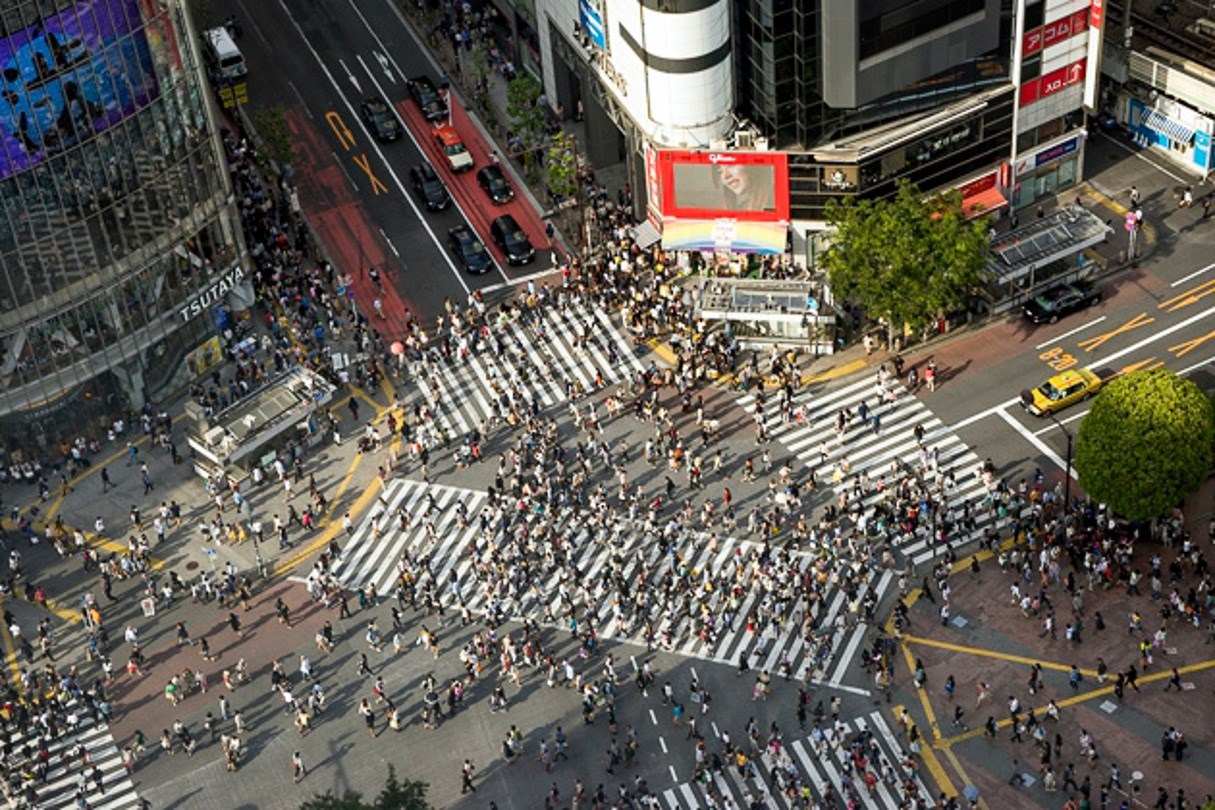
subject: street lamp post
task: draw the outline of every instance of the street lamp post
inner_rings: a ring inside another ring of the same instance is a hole
[[[1070,487],[1073,452],[1073,435],[1057,418],[1052,412],[1045,410],[1045,414],[1064,435],[1066,440],[1065,476],[1064,487],[1064,522],[1070,502]],[[1022,402],[1027,408],[1033,404],[1033,393],[1029,390],[1022,390],[1020,398]]]

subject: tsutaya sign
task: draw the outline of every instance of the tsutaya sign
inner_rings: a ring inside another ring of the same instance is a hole
[[[240,265],[236,265],[222,274],[220,278],[203,289],[179,308],[179,314],[183,321],[188,321],[219,301],[236,287],[245,277],[244,269]]]

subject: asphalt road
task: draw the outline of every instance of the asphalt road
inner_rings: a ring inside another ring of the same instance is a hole
[[[453,176],[428,141],[430,126],[420,120],[406,87],[406,78],[425,74],[441,85],[440,70],[411,34],[391,3],[368,0],[300,0],[259,3],[224,0],[214,5],[215,20],[236,13],[243,30],[239,44],[249,67],[248,88],[251,110],[283,104],[297,154],[294,177],[303,208],[336,265],[355,274],[361,307],[369,312],[372,292],[361,285],[367,267],[377,267],[386,283],[382,304],[390,319],[400,317],[404,306],[426,317],[442,313],[445,299],[462,301],[472,289],[502,286],[536,268],[507,268],[500,256],[489,273],[470,276],[452,255],[446,238],[449,227],[469,222],[488,244],[488,220],[500,213],[475,185],[474,172]],[[377,96],[388,100],[406,127],[406,137],[386,144],[375,140],[358,113],[359,100]],[[431,160],[453,196],[453,205],[441,212],[427,212],[409,185],[409,168]],[[540,221],[529,201],[521,194],[509,207],[539,249],[547,244]],[[484,166],[489,148],[477,126],[457,109],[454,124]]]

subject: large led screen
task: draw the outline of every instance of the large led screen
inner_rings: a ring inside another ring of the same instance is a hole
[[[0,106],[0,136],[4,145],[0,157],[0,179],[18,173],[111,127],[157,98],[159,88],[136,0],[86,0],[0,41],[0,77],[3,102]]]
[[[722,218],[763,222],[789,221],[789,185],[786,153],[765,151],[693,151],[663,150],[658,153],[659,178],[663,195],[662,214],[667,218],[708,220]]]

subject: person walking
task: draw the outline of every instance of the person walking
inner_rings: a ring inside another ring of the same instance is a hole
[[[476,792],[476,788],[473,782],[475,772],[475,768],[471,760],[466,758],[463,762],[461,774],[462,781],[461,794],[466,794],[470,792]]]
[[[292,756],[291,763],[293,774],[293,783],[297,784],[306,776],[307,772],[302,756],[301,752],[295,751]]]

